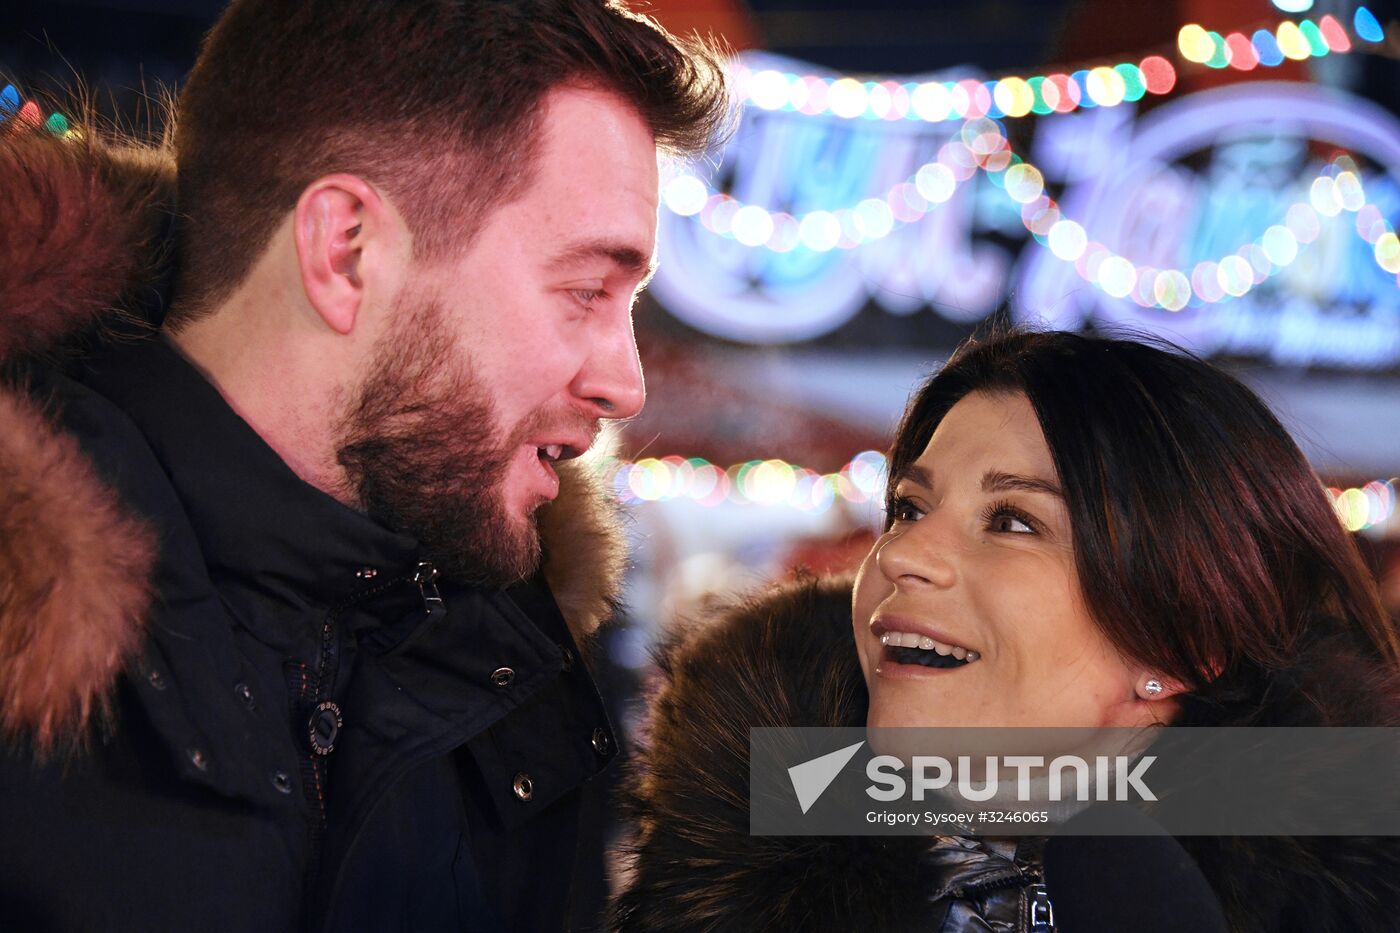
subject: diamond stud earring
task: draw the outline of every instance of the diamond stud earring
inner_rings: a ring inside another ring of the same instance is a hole
[[[1161,682],[1155,679],[1149,679],[1144,685],[1144,692],[1149,697],[1154,697],[1162,693],[1164,688]]]

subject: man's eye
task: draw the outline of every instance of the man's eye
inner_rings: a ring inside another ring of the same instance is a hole
[[[607,294],[606,290],[600,288],[598,289],[571,289],[570,293],[578,303],[587,308],[592,306],[593,304],[606,298]]]
[[[886,508],[887,519],[891,522],[914,522],[923,517],[924,513],[908,497],[894,497]]]

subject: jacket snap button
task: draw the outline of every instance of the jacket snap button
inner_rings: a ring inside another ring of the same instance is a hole
[[[292,791],[292,783],[290,777],[287,772],[281,771],[276,771],[271,776],[271,781],[275,789],[282,794],[290,794]]]
[[[208,767],[208,759],[205,753],[200,749],[196,748],[188,749],[187,756],[194,767],[201,771],[207,771]]]
[[[609,754],[611,744],[611,740],[606,730],[600,727],[593,729],[591,741],[592,746],[596,753],[602,756]]]
[[[533,795],[533,782],[531,778],[528,774],[522,772],[517,774],[514,779],[513,786],[513,790],[516,797],[522,801],[530,801]]]
[[[252,689],[245,683],[240,683],[235,686],[234,691],[239,700],[250,710],[254,709],[256,704]]]
[[[563,660],[563,670],[567,672],[573,669],[575,662],[575,656],[571,649],[565,647],[562,652]]]
[[[147,676],[147,680],[153,688],[159,691],[163,691],[166,687],[167,683],[163,675],[157,670],[151,670]]]
[[[510,667],[500,667],[491,673],[491,680],[494,685],[498,687],[505,687],[510,685],[514,681],[515,673]]]
[[[319,756],[329,755],[333,750],[339,731],[343,724],[343,718],[337,705],[329,700],[318,705],[308,721],[308,732],[312,752]]]

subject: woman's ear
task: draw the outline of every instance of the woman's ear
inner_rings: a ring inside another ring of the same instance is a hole
[[[336,174],[318,178],[303,191],[294,210],[293,231],[302,286],[309,302],[326,325],[337,333],[349,334],[355,326],[365,303],[364,261],[366,249],[392,232],[387,228],[396,221],[384,201],[369,183],[354,175]]]

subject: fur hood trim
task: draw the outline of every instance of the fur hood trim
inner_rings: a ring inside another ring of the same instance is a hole
[[[107,145],[90,121],[61,137],[16,118],[0,128],[0,254],[6,258],[0,281],[0,359],[52,351],[60,341],[98,325],[156,276],[163,254],[161,238],[174,190],[174,162],[167,151],[153,147]]]
[[[561,486],[557,498],[539,511],[539,525],[544,555],[543,574],[576,642],[584,649],[597,629],[617,614],[627,562],[627,547],[620,504],[604,484],[593,453],[585,458],[556,464]]]
[[[155,554],[153,539],[143,524],[124,513],[72,438],[55,431],[42,413],[20,395],[0,390],[0,735],[27,737],[42,756],[60,745],[80,744],[90,718],[109,713],[110,686],[139,643],[149,599],[148,583]]]
[[[73,439],[59,432],[19,386],[0,385],[0,738],[26,738],[40,754],[80,742],[94,716],[108,710],[114,682],[141,642],[155,550],[153,535],[122,508]],[[169,251],[165,241],[175,173],[166,149],[109,146],[91,122],[62,137],[14,118],[0,126],[0,257],[0,364],[19,358],[52,355],[125,315],[123,309],[148,299]],[[541,515],[546,577],[575,638],[582,641],[614,612],[625,563],[625,545],[616,504],[583,461],[560,464],[561,494]]]
[[[72,438],[59,434],[21,391],[0,387],[0,705],[0,734],[27,738],[40,754],[81,742],[90,720],[109,711],[111,685],[140,640],[155,549],[149,531],[122,510]],[[107,147],[89,124],[60,137],[15,117],[0,129],[0,253],[7,263],[0,277],[0,361],[54,351],[62,341],[93,329],[152,272],[163,205],[173,187],[173,164],[160,151]]]
[[[748,728],[762,726],[862,726],[868,700],[852,637],[849,581],[810,581],[777,589],[722,613],[664,649],[659,687],[624,800],[636,835],[621,854],[623,880],[612,918],[614,931],[843,930],[939,930],[941,913],[925,899],[947,888],[950,866],[918,838],[762,837],[748,835]],[[1362,837],[1236,838],[1182,838],[1240,933],[1391,930],[1400,907],[1400,840]],[[1266,703],[1268,725],[1392,725],[1400,718],[1396,674],[1330,633],[1306,651],[1296,670],[1277,679],[1284,687]]]
[[[939,883],[922,839],[769,837],[749,835],[748,792],[748,729],[753,726],[863,726],[867,701],[851,636],[849,590],[846,582],[812,582],[740,605],[662,653],[662,685],[653,703],[643,742],[645,750],[630,778],[624,803],[637,834],[622,854],[623,888],[613,907],[612,928],[619,933],[787,930],[819,931],[935,929],[922,893],[932,895]]]

